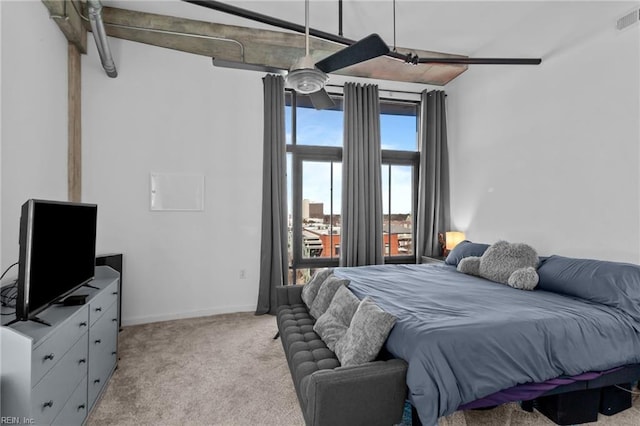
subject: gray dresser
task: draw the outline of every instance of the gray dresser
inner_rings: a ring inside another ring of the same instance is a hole
[[[48,326],[30,321],[20,322],[0,328],[1,352],[1,396],[2,418],[14,418],[19,424],[60,425],[69,426],[82,424],[114,371],[117,361],[119,274],[109,266],[97,266],[96,278],[89,284],[98,288],[81,287],[72,294],[88,294],[87,304],[79,306],[66,306],[54,305],[41,312],[38,317],[52,325]]]

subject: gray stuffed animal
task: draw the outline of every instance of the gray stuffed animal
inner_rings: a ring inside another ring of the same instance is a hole
[[[498,241],[489,247],[481,257],[466,257],[459,262],[457,269],[461,272],[482,277],[497,282],[505,284],[518,289],[531,290],[537,286],[539,278],[536,270],[538,263],[538,257],[536,252],[531,246],[520,243],[510,243],[506,241]]]

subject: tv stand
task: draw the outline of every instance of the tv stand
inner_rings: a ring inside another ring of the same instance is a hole
[[[98,266],[91,289],[81,288],[71,295],[87,294],[87,302],[83,305],[64,306],[53,305],[39,313],[40,322],[20,321],[0,326],[0,368],[2,375],[0,390],[0,402],[3,418],[28,419],[31,424],[77,426],[83,425],[88,414],[103,391],[117,365],[118,353],[118,304],[120,296],[118,289],[119,273],[107,266]]]
[[[37,317],[33,317],[25,321],[31,321],[51,327],[51,324],[48,322]],[[7,326],[7,327],[16,323],[20,321],[17,318],[13,320],[4,325]]]
[[[99,290],[99,287],[94,286],[89,284],[84,284],[80,287],[86,287],[94,289]]]
[[[37,317],[34,317],[29,320],[31,321],[51,327],[51,324],[48,322],[44,320]]]

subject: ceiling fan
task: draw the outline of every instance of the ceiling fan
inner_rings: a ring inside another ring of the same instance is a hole
[[[305,34],[305,55],[297,60],[291,67],[287,76],[287,84],[299,93],[308,94],[314,106],[318,109],[331,108],[334,104],[324,88],[328,78],[327,74],[358,63],[384,55],[412,65],[427,64],[452,64],[473,65],[478,64],[501,65],[537,65],[541,63],[541,58],[479,58],[457,57],[420,57],[416,55],[397,53],[394,48],[392,52],[378,34],[372,34],[358,41],[351,40],[347,38],[315,29],[309,28],[309,0],[305,0],[305,27],[290,22],[237,7],[214,0],[182,0],[189,3],[281,28]],[[348,46],[314,64],[313,60],[309,53],[309,35],[314,37]],[[271,72],[280,70],[266,69],[249,64],[227,62],[223,65],[238,68],[259,70]],[[394,31],[395,29],[395,8],[394,10]]]
[[[309,51],[309,0],[305,0],[305,56],[298,58],[291,66],[286,76],[286,84],[298,93],[309,95],[311,102],[316,109],[324,109],[332,107],[334,103],[324,88],[328,78],[327,74],[352,65],[387,54],[390,50],[384,41],[376,34],[372,34],[356,42],[348,40],[347,47],[315,63]],[[299,31],[299,27],[294,24],[245,10],[216,1],[200,1],[184,0],[187,2],[240,16],[261,22]],[[242,67],[246,68],[256,68],[254,67]]]
[[[389,48],[383,40],[376,34],[372,34],[314,64],[314,60],[309,52],[309,0],[305,0],[305,55],[294,62],[286,77],[287,84],[295,91],[304,94],[308,94],[312,103],[316,109],[326,109],[335,105],[324,88],[328,78],[327,74],[357,63],[381,56],[389,52]]]

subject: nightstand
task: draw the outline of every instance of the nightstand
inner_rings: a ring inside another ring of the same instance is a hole
[[[444,262],[445,257],[437,256],[431,257],[427,256],[423,256],[422,255],[420,264],[440,264]]]

